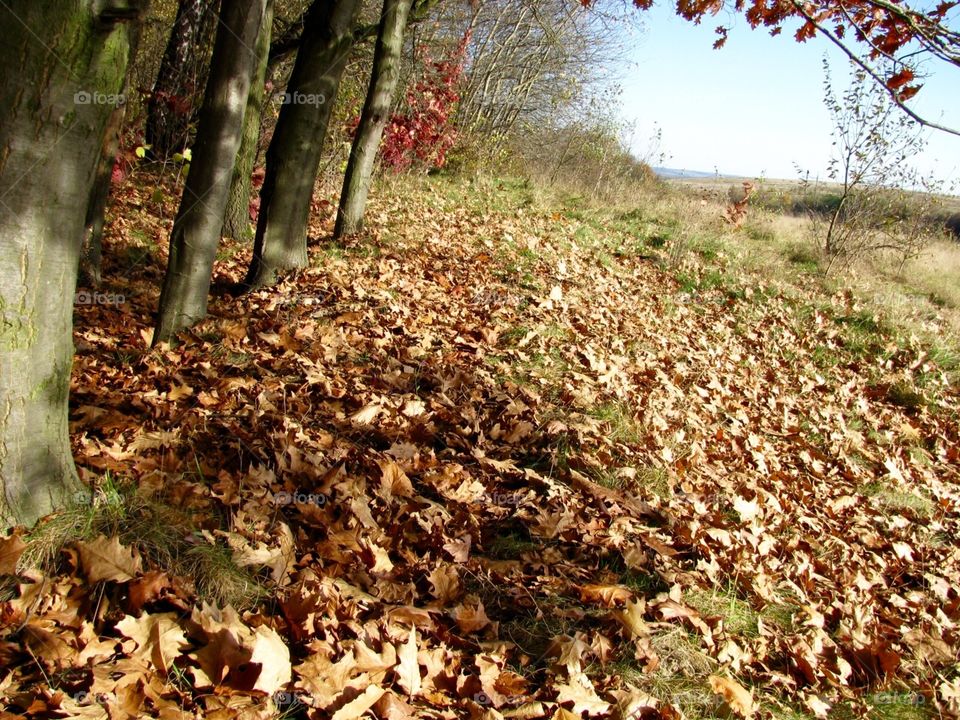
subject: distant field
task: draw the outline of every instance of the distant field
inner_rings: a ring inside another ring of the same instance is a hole
[[[724,196],[732,188],[738,187],[745,181],[752,182],[762,204],[771,209],[796,210],[789,203],[776,203],[777,198],[795,201],[807,196],[815,198],[836,194],[842,189],[840,184],[827,181],[812,181],[806,184],[799,179],[778,179],[726,176],[707,176],[705,177],[667,177],[662,179],[671,185],[690,189],[715,198]],[[960,196],[954,195],[941,195],[942,207],[941,214],[946,217],[960,212]]]

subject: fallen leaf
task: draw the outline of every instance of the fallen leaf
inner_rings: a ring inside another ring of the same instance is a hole
[[[734,680],[712,674],[708,679],[711,689],[722,698],[731,711],[741,717],[747,718],[752,717],[756,710],[752,693]]]
[[[103,534],[89,542],[82,541],[75,543],[86,578],[89,582],[94,583],[104,581],[127,582],[133,580],[140,570],[141,564],[139,555],[135,550],[122,545],[118,537],[114,537],[108,540]]]

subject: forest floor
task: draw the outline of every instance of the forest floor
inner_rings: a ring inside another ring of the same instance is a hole
[[[210,316],[172,348],[148,349],[176,193],[168,180],[144,176],[120,188],[110,214],[103,289],[77,298],[71,425],[76,460],[95,497],[0,543],[0,682],[1,718],[437,718],[928,718],[960,711],[960,455],[955,354],[897,330],[848,290],[830,291],[801,260],[784,281],[739,268],[722,246],[699,241],[675,252],[678,221],[643,209],[589,211],[574,201],[542,203],[522,183],[425,179],[385,185],[372,199],[365,233],[343,246],[329,244],[332,206],[316,203],[308,268],[273,288],[234,298],[227,290],[243,277],[250,249],[227,241],[218,257]],[[717,223],[715,232],[749,250],[752,238]]]

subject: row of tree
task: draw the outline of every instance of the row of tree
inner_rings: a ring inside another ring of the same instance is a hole
[[[71,367],[73,298],[82,247],[86,246],[85,265],[97,274],[99,249],[90,237],[101,231],[130,61],[147,3],[143,0],[77,0],[57,4],[23,0],[2,5],[0,19],[14,34],[2,52],[10,71],[3,80],[0,173],[4,249],[0,265],[0,359],[3,413],[0,419],[0,514],[6,522],[30,523],[82,492],[70,451],[66,410]],[[170,238],[169,259],[158,311],[154,342],[167,341],[205,316],[214,260],[246,128],[257,127],[271,42],[273,0],[222,0],[215,24],[215,39],[192,148],[192,162]],[[362,0],[314,0],[303,17],[295,61],[267,157],[248,288],[274,283],[280,273],[306,265],[307,221],[322,148],[339,85],[353,46],[371,31],[358,26]],[[376,30],[376,44],[368,94],[347,168],[336,228],[337,237],[359,232],[379,141],[391,111],[405,32],[410,17],[426,12],[433,0],[385,0]],[[155,87],[146,130],[154,153],[180,146],[186,139],[188,114],[173,106],[185,98],[185,78],[197,76],[195,59],[211,5],[210,0],[183,0],[159,75],[171,83]]]
[[[583,9],[594,6],[589,0],[443,0],[382,0],[378,22],[362,23],[363,0],[314,0],[274,38],[272,16],[281,0],[219,0],[180,0],[173,33],[161,63],[160,81],[152,88],[147,134],[151,151],[159,154],[181,145],[192,129],[180,104],[207,66],[190,169],[170,239],[168,264],[154,338],[164,342],[205,315],[213,263],[232,195],[242,205],[249,192],[249,145],[257,142],[268,68],[279,58],[294,56],[283,103],[269,144],[247,288],[273,283],[282,272],[306,265],[307,223],[324,141],[350,54],[363,39],[376,36],[366,95],[346,169],[334,236],[358,232],[379,146],[394,107],[406,31],[412,20],[434,13],[430,32],[468,38],[460,61],[472,69],[459,112],[462,123],[496,135],[545,110],[530,103],[539,88],[559,88],[576,65],[558,63],[557,47],[584,38]],[[124,95],[148,0],[8,0],[0,4],[0,20],[8,32],[0,54],[6,68],[0,93],[0,450],[0,514],[5,524],[31,523],[83,492],[70,452],[67,417],[72,351],[73,296],[84,245],[84,265],[93,276],[98,272],[98,244],[122,116],[117,99]],[[945,23],[958,4],[945,1],[930,11],[913,10],[898,0],[820,0],[804,3],[758,2],[743,8],[751,24],[779,28],[792,17],[803,21],[797,39],[819,32],[844,45],[844,36],[863,42],[868,49],[860,61],[872,71],[871,59],[893,60],[894,75],[877,78],[901,105],[916,91],[913,73],[895,54],[920,52],[960,65],[958,34]],[[683,0],[677,13],[696,21],[722,7],[720,0]],[[390,122],[390,137],[401,141],[418,131],[417,123]],[[444,14],[467,21],[454,34],[439,20]],[[209,64],[203,58],[204,37],[215,35]],[[582,53],[580,63],[602,62]],[[634,0],[633,6],[649,7],[649,0]]]

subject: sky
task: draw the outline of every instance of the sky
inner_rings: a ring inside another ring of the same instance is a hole
[[[772,38],[766,29],[751,30],[745,19],[722,14],[697,26],[676,16],[669,4],[660,3],[647,13],[644,30],[634,37],[623,79],[622,117],[633,126],[631,146],[635,154],[654,165],[742,176],[793,179],[809,171],[809,179],[825,179],[831,148],[831,121],[823,102],[822,60],[825,52],[830,60],[836,85],[842,86],[849,63],[827,39],[819,36],[803,44],[794,41],[791,30]],[[960,129],[960,69],[947,67],[929,78],[911,106],[932,119]],[[960,137],[931,130],[926,151],[915,159],[916,167],[946,181],[960,180]],[[717,24],[734,24],[724,49],[712,50]],[[652,140],[658,128],[662,137],[658,146]]]

